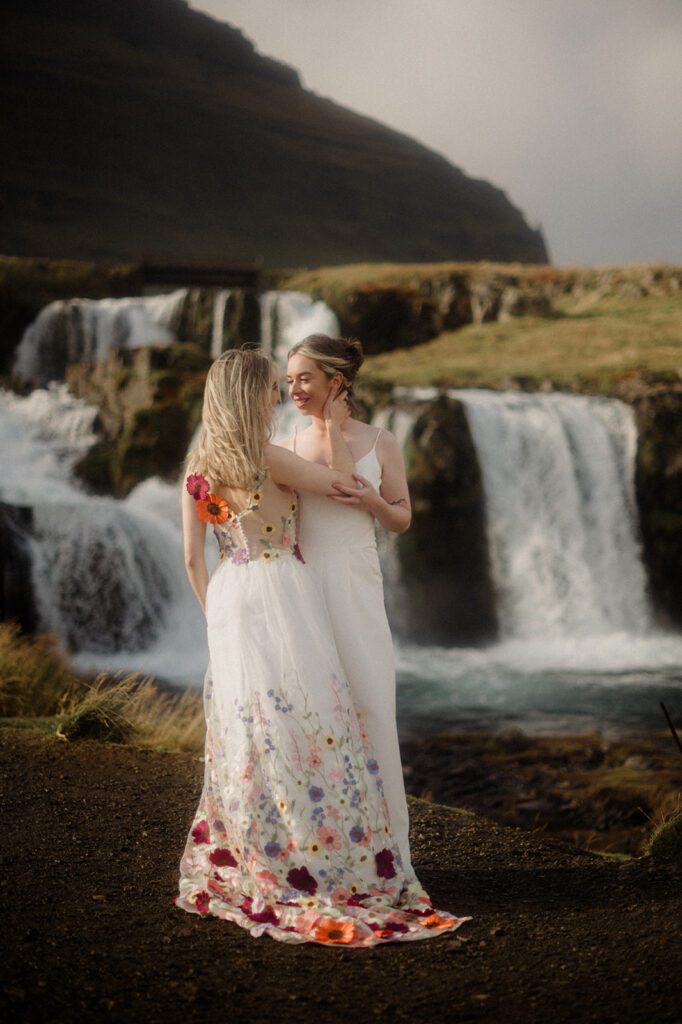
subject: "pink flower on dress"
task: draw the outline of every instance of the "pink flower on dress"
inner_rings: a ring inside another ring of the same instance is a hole
[[[330,849],[337,850],[341,848],[342,844],[342,836],[336,829],[326,826],[320,826],[317,830],[317,835],[320,842],[325,849]]]
[[[286,843],[285,850],[288,852],[294,852],[298,851],[299,847],[298,841],[294,836],[290,836]]]
[[[335,767],[330,770],[329,773],[330,780],[334,783],[339,783],[343,780],[344,774],[342,769]]]
[[[207,480],[200,474],[191,474],[187,477],[186,488],[189,494],[196,500],[205,500],[208,496],[210,490],[210,486]]]
[[[279,881],[276,875],[269,871],[265,870],[261,870],[256,873],[256,877],[260,882],[260,888],[266,892],[269,893],[277,889]]]
[[[204,890],[197,895],[195,902],[195,905],[200,914],[204,914],[208,913],[209,907],[210,894]]]
[[[252,759],[249,760],[241,775],[241,779],[244,781],[250,781],[252,777],[253,769],[254,764]]]
[[[363,836],[359,841],[359,845],[364,846],[369,846],[373,833],[372,829],[368,825]]]
[[[210,833],[208,823],[204,818],[192,829],[191,834],[194,839],[195,844],[210,843]]]
[[[342,817],[341,812],[334,805],[328,804],[326,807],[326,811],[328,815],[334,819],[337,823],[341,821]]]
[[[311,767],[315,768],[319,768],[322,762],[317,752],[312,750],[306,759],[306,763]]]
[[[346,888],[341,885],[332,891],[331,896],[332,900],[336,902],[348,901],[351,897],[350,891]]]

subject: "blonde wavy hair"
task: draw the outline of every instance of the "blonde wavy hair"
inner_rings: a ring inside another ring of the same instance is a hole
[[[225,351],[209,368],[203,397],[202,426],[197,446],[187,457],[187,471],[203,474],[213,484],[247,489],[264,467],[264,447],[273,433],[273,420],[270,393],[275,366],[260,350],[243,348]]]

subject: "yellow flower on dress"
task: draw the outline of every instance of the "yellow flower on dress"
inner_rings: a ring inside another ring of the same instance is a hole
[[[261,556],[264,561],[268,561],[272,559],[273,557],[273,552],[270,550],[264,550]]]
[[[311,854],[317,855],[322,852],[322,847],[320,843],[312,840],[308,847]]]
[[[262,533],[268,536],[272,534],[275,528],[272,524],[268,523],[264,523],[262,527]]]
[[[292,502],[290,506],[290,512],[293,513],[295,512],[297,508],[297,504],[296,502]]]
[[[329,734],[324,737],[324,745],[328,748],[334,748],[336,745],[336,740],[333,735]]]

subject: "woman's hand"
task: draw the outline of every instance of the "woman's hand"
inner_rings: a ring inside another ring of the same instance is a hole
[[[329,394],[325,402],[323,409],[323,413],[328,432],[332,426],[340,429],[347,419],[350,413],[347,401],[347,395],[345,391],[341,391],[338,384],[332,383]]]
[[[353,478],[358,485],[353,488],[334,482],[333,487],[338,493],[330,496],[335,500],[343,504],[350,505],[364,509],[374,515],[385,502],[370,481],[360,475],[353,473]]]

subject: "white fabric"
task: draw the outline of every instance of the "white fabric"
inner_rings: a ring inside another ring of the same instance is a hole
[[[374,517],[364,510],[344,505],[324,496],[302,494],[300,501],[299,541],[304,560],[315,569],[321,581],[335,641],[357,710],[362,713],[369,741],[381,766],[392,831],[397,841],[404,866],[410,870],[409,821],[396,721],[396,686],[394,648],[384,602],[383,579],[377,551]],[[366,478],[378,490],[380,486],[382,473],[376,452],[380,429],[371,450],[356,462],[356,473]],[[293,448],[295,452],[297,438],[295,430]]]

